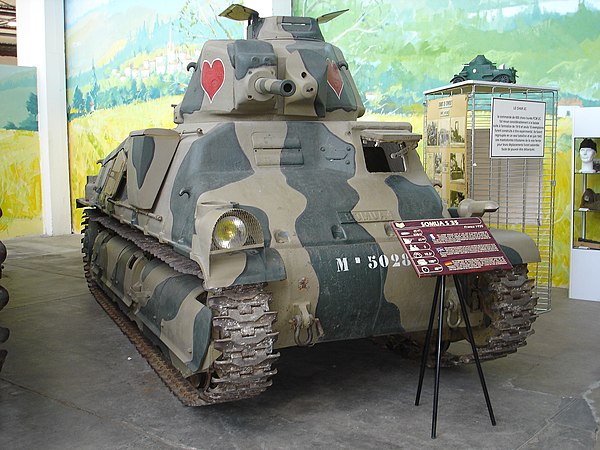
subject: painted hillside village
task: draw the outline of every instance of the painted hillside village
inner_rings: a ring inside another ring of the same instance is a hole
[[[70,119],[101,109],[109,108],[138,101],[147,101],[167,95],[174,95],[183,94],[190,74],[186,71],[187,65],[192,61],[196,61],[200,53],[200,48],[191,49],[187,46],[175,47],[171,31],[166,48],[156,49],[150,54],[133,58],[123,65],[110,68],[109,75],[100,83],[98,74],[99,70],[92,64],[90,84],[85,88],[90,89],[84,94],[79,85],[75,85],[68,113]]]
[[[182,48],[176,49],[172,39],[172,32],[170,32],[168,45],[165,52],[161,51],[152,59],[148,58],[144,59],[140,64],[131,63],[120,70],[115,68],[112,69],[111,76],[118,79],[122,82],[129,80],[140,78],[144,81],[154,75],[173,75],[177,73],[185,72],[187,64],[191,61],[196,61],[200,53],[199,48],[192,55]]]

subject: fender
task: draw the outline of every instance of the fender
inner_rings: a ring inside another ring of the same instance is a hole
[[[192,250],[189,257],[199,264],[203,274],[206,289],[285,280],[286,276],[285,266],[282,258],[278,251],[265,245],[263,230],[257,218],[252,214],[240,208],[235,203],[199,202],[196,209],[195,220],[195,233],[192,238]],[[218,221],[223,217],[233,215],[241,217],[250,231],[251,237],[243,247],[233,250],[219,249],[215,248],[213,240],[213,232]]]
[[[541,261],[541,257],[538,249],[533,239],[524,233],[510,230],[497,229],[493,228],[489,228],[492,235],[507,256],[511,264],[536,263]]]

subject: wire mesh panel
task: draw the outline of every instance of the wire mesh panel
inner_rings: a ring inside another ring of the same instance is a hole
[[[513,230],[526,233],[537,243],[541,256],[541,262],[529,265],[530,276],[536,279],[535,293],[538,297],[538,312],[550,311],[551,304],[553,228],[553,197],[554,191],[558,93],[557,89],[478,81],[468,81],[425,92],[426,100],[466,94],[468,99],[466,127],[466,138],[467,160],[466,165],[467,197],[477,200],[495,200],[500,206],[497,212],[485,214],[483,218],[487,225],[494,228]],[[546,104],[544,147],[544,158],[490,158],[490,137],[492,125],[492,104],[494,98],[541,101]],[[427,129],[428,113],[425,109],[425,129]],[[424,158],[427,166],[429,158]]]

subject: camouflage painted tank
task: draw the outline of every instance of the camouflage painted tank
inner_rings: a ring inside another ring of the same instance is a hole
[[[341,50],[325,41],[318,25],[340,14],[335,13],[316,19],[300,17],[259,17],[255,11],[234,4],[221,15],[249,22],[247,40],[212,40],[205,43],[183,99],[174,109],[175,129],[146,129],[133,132],[103,160],[99,175],[89,178],[85,198],[78,201],[86,210],[83,244],[86,275],[92,292],[177,396],[187,405],[200,405],[251,397],[267,389],[276,370],[277,349],[320,342],[380,336],[394,344],[405,337],[423,341],[434,284],[416,277],[389,224],[391,220],[448,217],[448,213],[427,177],[415,149],[420,139],[408,123],[357,122],[365,110]],[[526,264],[540,259],[532,239],[517,232],[498,231],[494,233],[516,267],[514,271],[487,273],[465,279],[482,360],[504,356],[524,344],[534,318],[533,282],[527,278]],[[459,320],[446,331],[446,342],[464,339]],[[469,362],[469,354],[460,358],[446,357],[449,363]]]

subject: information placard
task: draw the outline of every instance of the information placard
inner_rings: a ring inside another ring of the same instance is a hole
[[[487,271],[498,268],[506,270],[512,269],[512,265],[491,234],[487,227],[480,218],[472,217],[468,218],[456,218],[424,220],[395,221],[391,224],[402,246],[418,276],[423,277]]]
[[[504,158],[513,157],[544,158],[544,152],[546,107],[546,103],[542,101],[519,100],[499,98],[493,98],[492,105],[491,137],[490,154],[491,158],[500,157]]]

